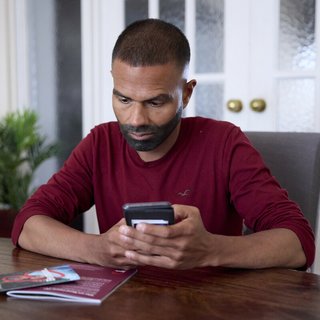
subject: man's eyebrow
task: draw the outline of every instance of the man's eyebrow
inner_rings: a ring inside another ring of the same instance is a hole
[[[170,94],[167,94],[163,93],[158,95],[147,99],[141,102],[148,102],[156,100],[170,101],[174,99],[173,98]],[[114,95],[125,98],[131,100],[132,100],[131,98],[126,96],[117,90],[115,89],[113,89],[113,95]]]
[[[115,89],[113,89],[113,95],[119,96],[129,99],[131,98],[127,97],[123,94],[117,90]]]
[[[145,102],[157,100],[167,101],[165,102],[173,100],[173,97],[169,94],[165,94],[163,93],[145,100]]]

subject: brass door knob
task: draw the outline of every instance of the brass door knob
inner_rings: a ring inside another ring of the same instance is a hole
[[[266,104],[265,100],[261,99],[254,99],[250,102],[250,106],[253,111],[258,112],[263,112],[266,108]]]
[[[235,112],[240,112],[243,108],[243,106],[241,100],[234,99],[227,101],[227,107],[230,111]]]

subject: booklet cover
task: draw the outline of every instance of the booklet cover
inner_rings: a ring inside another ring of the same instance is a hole
[[[132,276],[136,273],[137,269],[124,270],[85,264],[80,264],[70,264],[70,267],[80,276],[80,280],[72,282],[55,285],[48,285],[35,288],[31,288],[18,290],[11,290],[7,292],[8,296],[17,298],[43,300],[53,300],[99,304]]]
[[[51,285],[54,284],[63,283],[78,280],[81,278],[69,265],[61,265],[39,270],[35,270],[24,272],[18,272],[0,275],[0,292],[5,292],[11,290]]]

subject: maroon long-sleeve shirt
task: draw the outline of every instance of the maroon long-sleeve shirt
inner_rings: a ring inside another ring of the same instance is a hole
[[[17,216],[12,235],[13,241],[16,245],[24,223],[30,216],[38,214],[47,215],[65,223],[70,223],[76,215],[87,210],[95,203],[99,227],[101,233],[106,231],[123,217],[122,204],[129,202],[158,201],[169,201],[174,204],[192,205],[199,208],[206,229],[213,233],[228,235],[242,235],[243,220],[251,230],[257,231],[275,228],[287,228],[295,232],[300,240],[307,258],[307,267],[313,263],[315,251],[313,232],[297,205],[288,199],[286,191],[282,189],[265,166],[259,154],[251,145],[240,129],[230,123],[197,117],[182,119],[180,134],[173,148],[161,159],[150,162],[143,162],[135,151],[125,141],[116,122],[105,123],[94,128],[91,132],[74,150],[62,169],[50,179],[48,183],[40,187],[28,201]]]

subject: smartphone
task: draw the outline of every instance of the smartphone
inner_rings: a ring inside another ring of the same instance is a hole
[[[134,227],[139,223],[146,223],[160,225],[170,225],[174,223],[174,212],[170,202],[152,202],[132,203],[128,203],[123,205],[123,210],[127,225]]]

